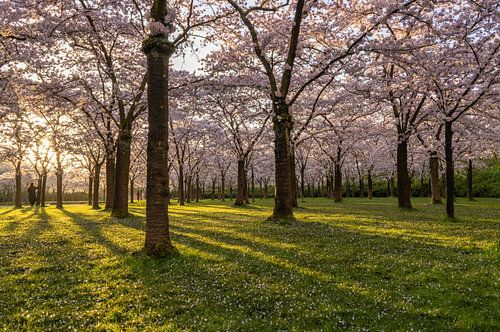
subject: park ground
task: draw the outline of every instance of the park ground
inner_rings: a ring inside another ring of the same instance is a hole
[[[112,220],[105,211],[94,211],[85,205],[67,205],[62,211],[52,207],[15,209],[0,206],[0,330],[102,330],[199,331],[336,330],[453,330],[500,331],[500,199],[483,199],[473,202],[457,199],[457,221],[445,220],[444,206],[430,206],[427,199],[413,199],[415,209],[411,211],[398,210],[394,199],[372,199],[347,199],[341,205],[325,199],[309,199],[296,210],[297,223],[277,224],[265,220],[271,213],[273,200],[260,200],[246,207],[233,207],[230,202],[205,201],[182,207],[173,204],[170,208],[172,240],[179,253],[167,259],[150,259],[140,252],[144,239],[144,204],[131,204],[132,217]]]

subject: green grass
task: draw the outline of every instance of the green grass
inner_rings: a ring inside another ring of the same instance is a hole
[[[208,201],[183,207],[171,206],[171,236],[180,254],[163,260],[152,259],[137,254],[144,242],[144,205],[131,205],[133,216],[122,220],[111,219],[104,211],[93,211],[83,205],[69,205],[61,211],[54,208],[13,210],[7,207],[0,208],[0,330],[158,330],[245,331],[288,330],[292,331],[315,330],[500,330],[500,201],[483,199],[473,202],[457,200],[457,222],[446,222],[442,206],[427,205],[428,200],[413,199],[416,209],[409,211],[397,210],[395,199],[348,199],[340,205],[325,199],[310,199],[296,210],[297,223],[278,225],[265,219],[271,214],[272,200],[260,200],[248,207],[236,208],[227,203]]]

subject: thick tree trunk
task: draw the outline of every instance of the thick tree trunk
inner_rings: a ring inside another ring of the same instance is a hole
[[[134,203],[134,179],[131,178],[130,181],[130,203]]]
[[[180,163],[178,164],[179,168],[178,187],[178,195],[179,205],[183,206],[185,205],[185,201],[184,182],[184,174],[183,163]]]
[[[99,196],[100,176],[101,163],[96,163],[94,166],[94,171],[93,188],[92,205],[92,209],[100,209],[99,202]]]
[[[441,187],[441,191],[440,191],[442,199],[447,197],[446,179],[446,171],[443,171],[441,175],[441,183],[440,181]]]
[[[63,171],[61,165],[58,165],[56,173],[56,208],[61,209],[63,209],[63,183],[62,185],[63,179]]]
[[[441,194],[439,188],[439,159],[437,153],[437,151],[431,151],[431,153],[429,159],[429,170],[431,181],[431,190],[432,204],[442,204],[441,198]]]
[[[364,196],[364,181],[363,176],[360,176],[359,179],[359,197],[363,198]]]
[[[237,192],[236,199],[234,205],[237,206],[241,206],[245,204],[246,179],[245,176],[245,164],[244,160],[238,160],[237,165],[238,165],[237,172]]]
[[[108,151],[106,157],[106,186],[105,209],[111,211],[113,203],[114,186],[115,170],[115,160],[114,151]]]
[[[298,194],[298,183],[296,173],[295,152],[295,148],[293,144],[290,144],[290,163],[291,185],[291,195],[292,207],[298,207],[297,192]]]
[[[41,175],[40,174],[38,180],[37,184],[38,190],[37,188],[36,197],[36,205],[39,206],[41,205],[42,181],[43,176]]]
[[[41,188],[40,199],[40,206],[45,207],[46,205],[46,188],[47,178],[47,174],[44,172],[42,176]]]
[[[334,168],[334,202],[338,203],[342,202],[342,176],[341,167],[339,163],[335,163]]]
[[[368,184],[368,199],[372,199],[373,197],[373,182],[371,172],[371,170],[368,170],[368,180],[367,178]]]
[[[127,127],[121,129],[118,135],[117,143],[115,175],[113,201],[111,216],[119,218],[125,218],[128,214],[128,194],[129,178],[130,160],[132,136],[131,132],[131,128]]]
[[[450,219],[455,217],[454,204],[454,172],[453,157],[452,134],[453,136],[452,127],[452,122],[445,122],[445,148],[446,170],[446,207],[447,215]]]
[[[264,184],[264,198],[267,199],[268,197],[268,184],[266,181]]]
[[[15,177],[15,182],[16,186],[15,191],[15,197],[14,202],[15,208],[22,208],[22,176],[21,165],[21,161],[16,162]]]
[[[148,121],[147,170],[146,231],[145,244],[146,254],[154,256],[165,256],[173,250],[169,232],[168,207],[167,199],[169,194],[168,165],[168,98],[169,60],[175,48],[162,33],[154,36],[150,35],[143,43],[143,50],[147,56],[148,83],[147,87],[148,107]],[[154,0],[151,12],[152,19],[157,22],[163,22],[167,13],[167,0]]]
[[[93,186],[94,178],[92,174],[90,174],[88,180],[88,205],[92,205],[93,190]]]
[[[292,119],[284,99],[281,97],[275,99],[273,105],[274,109],[273,126],[275,137],[274,141],[275,145],[275,184],[276,188],[275,203],[273,214],[271,218],[276,221],[281,220],[287,220],[294,219],[293,212],[292,185],[291,181],[292,177],[291,170],[291,135]]]
[[[393,197],[395,196],[395,192],[394,188],[395,186],[394,179],[394,178],[391,174],[390,181],[390,196]]]
[[[397,147],[397,176],[398,206],[401,208],[412,209],[411,200],[411,185],[408,172],[408,154],[407,147],[408,141],[400,138]]]
[[[473,163],[471,159],[468,160],[467,177],[467,196],[470,202],[474,200],[473,195]]]

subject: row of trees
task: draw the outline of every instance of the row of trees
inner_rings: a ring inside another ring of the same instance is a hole
[[[168,233],[168,197],[175,182],[182,205],[186,192],[208,178],[223,189],[232,166],[237,172],[237,205],[248,203],[248,179],[275,183],[274,221],[293,219],[293,210],[308,181],[306,177],[326,178],[336,202],[342,201],[342,179],[367,178],[369,188],[375,176],[397,177],[398,206],[411,209],[411,173],[429,168],[434,203],[439,203],[439,158],[444,159],[448,216],[454,218],[454,160],[470,160],[498,152],[498,68],[500,41],[498,37],[498,9],[495,2],[460,0],[442,2],[416,1],[378,1],[366,3],[318,1],[255,1],[250,4],[233,0],[193,1],[154,0],[150,8],[144,2],[108,0],[60,0],[47,3],[20,1],[0,4],[2,24],[1,105],[3,153],[12,161],[20,194],[22,165],[34,158],[42,185],[52,162],[57,174],[58,207],[62,207],[64,163],[76,169],[75,157],[88,172],[88,191],[93,195],[93,208],[98,208],[101,167],[105,170],[106,206],[116,218],[127,216],[129,191],[146,175],[146,248],[149,254],[163,255],[172,248]],[[197,73],[180,71],[170,67],[172,59],[194,51],[201,43],[212,46]],[[16,206],[20,205],[20,195],[16,195]],[[37,122],[42,130],[31,129]]]

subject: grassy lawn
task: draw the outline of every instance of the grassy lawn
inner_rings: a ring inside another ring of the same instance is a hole
[[[302,330],[500,330],[500,200],[484,199],[473,202],[459,199],[457,203],[458,222],[445,221],[444,206],[430,206],[427,199],[414,199],[415,211],[398,211],[395,199],[348,199],[340,205],[325,199],[310,199],[295,211],[300,222],[289,225],[278,225],[265,220],[271,213],[272,200],[260,200],[248,207],[236,208],[229,202],[206,201],[182,207],[171,205],[171,227],[173,242],[180,252],[176,256],[162,260],[151,259],[136,253],[142,247],[144,238],[144,204],[131,205],[133,216],[122,220],[111,219],[106,212],[90,210],[86,205],[68,205],[63,211],[54,208],[14,210],[8,207],[0,207],[0,330],[133,330],[227,330],[231,331]]]

